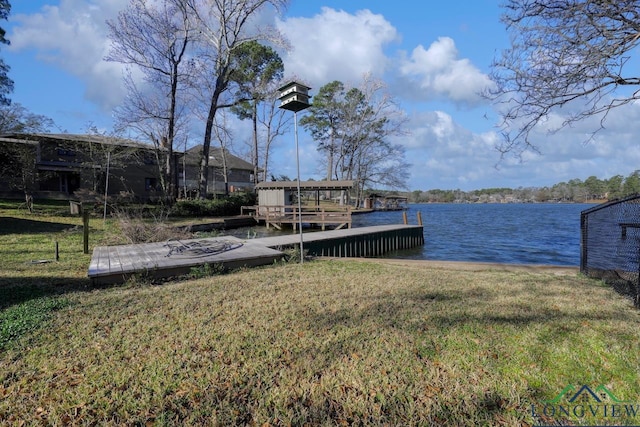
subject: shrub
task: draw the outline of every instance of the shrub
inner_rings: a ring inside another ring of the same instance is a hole
[[[164,222],[162,217],[150,219],[145,219],[140,215],[136,215],[126,211],[120,211],[114,214],[117,219],[122,236],[126,238],[128,242],[134,244],[164,241],[169,239],[192,238],[192,234],[186,231],[178,229]]]
[[[241,210],[241,206],[252,205],[256,204],[256,195],[253,193],[235,193],[226,197],[210,200],[179,200],[173,205],[170,211],[170,215],[176,217],[200,217],[207,216],[211,217],[222,216],[230,216],[239,215]]]

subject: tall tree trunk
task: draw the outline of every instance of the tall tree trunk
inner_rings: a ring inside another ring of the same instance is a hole
[[[175,121],[177,97],[178,75],[178,63],[173,63],[173,74],[171,80],[171,96],[169,118],[166,144],[167,144],[166,150],[167,155],[166,162],[166,171],[168,186],[166,197],[168,203],[172,205],[177,197],[177,180],[175,160],[173,153],[173,149],[175,134]]]
[[[200,175],[199,179],[198,198],[203,199],[207,198],[207,193],[209,166],[209,158],[212,134],[216,114],[218,107],[218,101],[221,94],[224,90],[227,84],[222,80],[227,78],[227,69],[226,66],[216,80],[216,84],[212,96],[205,128],[205,133],[203,143],[203,148],[200,166]]]
[[[331,129],[330,140],[328,152],[327,165],[327,175],[326,180],[331,181],[332,180],[335,152],[335,140],[334,133]],[[325,196],[330,197],[331,192],[329,190]]]
[[[267,145],[265,149],[265,153],[263,165],[263,169],[264,181],[267,181],[268,179],[268,172],[269,152],[269,145]]]
[[[254,155],[253,153],[254,176],[254,184],[257,184],[259,181],[258,175],[259,167],[258,139],[257,116],[257,101],[253,101],[252,110],[252,115],[253,137],[253,147]]]
[[[213,95],[211,102],[205,128],[205,133],[203,142],[203,146],[200,164],[199,179],[198,196],[201,200],[207,197],[209,157],[213,125],[217,108],[217,97]]]

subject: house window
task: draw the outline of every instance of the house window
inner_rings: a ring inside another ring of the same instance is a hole
[[[145,190],[148,191],[156,190],[157,188],[157,182],[156,178],[145,178]]]
[[[143,156],[143,163],[146,165],[152,165],[156,164],[156,160],[154,156],[153,155],[148,153],[144,153]]]
[[[76,152],[74,150],[62,148],[58,147],[60,148],[57,148],[57,153],[59,156],[70,157],[76,156]]]

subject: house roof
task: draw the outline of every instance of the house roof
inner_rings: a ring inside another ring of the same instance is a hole
[[[300,186],[301,190],[310,191],[335,190],[347,190],[352,188],[354,184],[354,181],[349,181],[346,180],[342,181],[304,181],[300,182]],[[297,181],[275,181],[269,182],[265,181],[259,183],[254,187],[258,190],[263,189],[285,189],[292,190],[297,189]]]
[[[225,148],[224,152],[226,156],[226,161],[228,169],[245,170],[253,171],[254,167],[252,164],[232,154],[227,150]],[[188,149],[185,153],[185,160],[188,165],[199,165],[202,151],[204,145],[198,145]],[[222,159],[223,149],[219,147],[211,147],[209,153],[209,165],[219,168],[223,167]]]
[[[39,142],[35,141],[22,139],[18,139],[11,136],[13,135],[0,135],[0,142],[8,142],[12,143],[28,145],[37,146]]]
[[[80,142],[87,142],[150,150],[156,149],[153,145],[123,138],[114,137],[92,134],[33,134],[11,133],[9,134],[0,134],[0,141],[28,144],[36,144],[40,141]],[[253,165],[239,157],[233,155],[227,150],[225,150],[227,165],[229,169],[254,171]],[[199,165],[202,149],[202,145],[197,145],[184,152],[186,163],[190,165]],[[218,147],[210,147],[210,166],[222,168],[222,149]],[[174,150],[174,154],[181,155],[184,153]]]
[[[0,138],[4,140],[11,140],[11,142],[32,141],[44,141],[77,142],[87,142],[122,146],[134,148],[147,149],[154,149],[153,145],[131,140],[129,139],[92,134],[34,134],[13,133],[9,134],[4,134],[0,135]]]

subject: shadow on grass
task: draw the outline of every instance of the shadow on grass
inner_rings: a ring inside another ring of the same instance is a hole
[[[10,217],[0,217],[0,235],[15,234],[51,233],[60,232],[74,228],[74,226],[69,224],[34,220]]]
[[[68,293],[90,291],[99,288],[92,284],[88,278],[59,278],[43,277],[15,278],[7,277],[5,278],[0,278],[0,310],[38,298],[63,296]]]
[[[304,320],[310,330],[328,330],[338,327],[356,327],[366,322],[386,328],[403,328],[413,330],[437,329],[441,334],[446,334],[449,330],[467,325],[482,328],[502,326],[525,327],[532,324],[558,325],[559,329],[566,328],[568,324],[577,325],[590,321],[628,321],[628,313],[619,311],[599,310],[595,307],[590,311],[552,308],[555,292],[550,292],[543,300],[532,303],[505,302],[487,292],[481,292],[476,289],[471,289],[464,291],[459,290],[444,292],[437,291],[427,292],[411,292],[403,293],[398,301],[376,298],[362,309],[355,309],[350,305],[335,311],[320,311],[313,313],[301,313],[299,318]]]

